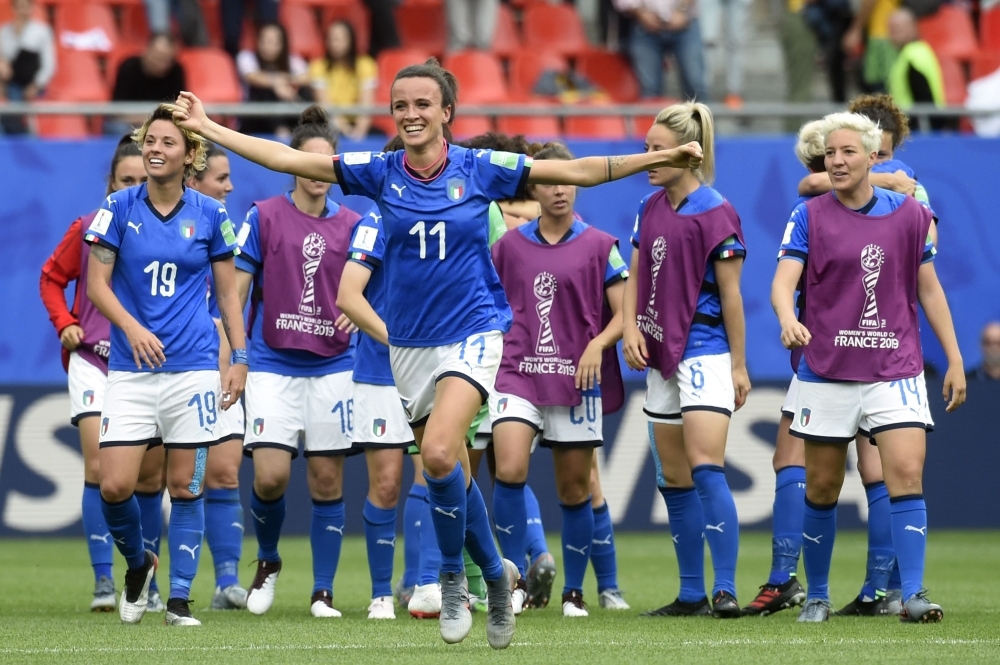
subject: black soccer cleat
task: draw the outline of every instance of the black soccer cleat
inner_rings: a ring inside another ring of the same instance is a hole
[[[758,595],[748,606],[744,607],[742,611],[745,616],[766,616],[802,604],[806,597],[806,591],[796,577],[792,576],[787,582],[781,585],[774,585],[766,584],[761,586]]]
[[[674,602],[659,608],[645,612],[640,616],[655,617],[686,617],[707,616],[711,616],[711,608],[708,598],[705,597],[699,601],[691,603],[681,601],[677,598]]]
[[[889,616],[888,603],[883,595],[871,601],[862,600],[860,595],[842,608],[834,613],[837,616],[863,616],[867,617],[884,616]]]
[[[712,616],[716,618],[725,619],[730,619],[739,618],[743,615],[735,596],[726,591],[720,591],[713,595],[712,604]]]

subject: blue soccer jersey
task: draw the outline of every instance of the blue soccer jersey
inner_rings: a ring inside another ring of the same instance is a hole
[[[903,171],[908,177],[916,179],[915,171],[901,160],[893,159],[884,162],[875,164],[870,171],[873,173],[894,173],[898,171]],[[926,190],[922,185],[918,183],[913,194],[914,198],[932,213],[936,224],[938,220],[930,204],[929,197]]]
[[[385,320],[384,272],[381,268],[385,250],[385,234],[377,208],[373,207],[355,225],[349,250],[349,260],[363,265],[372,272],[364,293],[365,297],[375,312]],[[372,338],[364,332],[359,331],[353,378],[355,382],[378,385],[395,385],[391,370],[388,347]]]
[[[734,257],[743,257],[747,254],[745,247],[734,234],[725,240],[709,255],[702,287],[699,294],[695,313],[716,319],[722,319],[722,309],[713,262]],[[730,349],[724,325],[709,325],[701,323],[692,323],[682,359],[708,355],[728,353]],[[720,193],[706,185],[702,185],[682,201],[675,211],[683,215],[693,215],[713,209],[723,204],[724,199]],[[632,245],[638,249],[643,215],[650,194],[641,201],[631,238]]]
[[[212,262],[231,258],[238,249],[233,226],[222,204],[191,189],[185,190],[179,203],[168,215],[162,215],[152,207],[145,184],[110,194],[85,235],[86,242],[103,246],[116,252],[117,256],[112,274],[112,288],[123,308],[163,343],[166,362],[159,369],[137,368],[125,333],[113,325],[109,369],[121,371],[157,371],[170,372],[218,369],[219,337],[206,305],[206,293]]]
[[[448,147],[447,163],[433,181],[419,181],[404,168],[403,151],[384,153],[348,153],[334,157],[334,169],[344,193],[372,197],[381,213],[386,238],[384,261],[386,321],[391,345],[413,347],[442,346],[458,342],[473,334],[510,329],[512,314],[490,256],[488,211],[491,201],[514,198],[526,182],[531,163],[527,156],[487,150],[471,150],[452,145]]]
[[[778,256],[778,260],[794,260],[806,264],[809,250],[809,213],[806,203],[802,202],[795,207],[785,230]],[[862,209],[856,211],[866,215],[879,216],[888,214],[897,209],[906,200],[906,195],[883,189],[874,186],[874,196]],[[829,382],[829,380],[815,374],[809,367],[803,354],[797,369],[798,380],[812,382]],[[937,252],[929,236],[926,240],[922,262],[926,263],[933,260]],[[823,195],[835,196],[834,192]]]
[[[249,333],[248,350],[249,363],[252,370],[294,377],[317,377],[352,370],[354,362],[354,345],[340,355],[332,357],[321,356],[308,351],[297,349],[274,349],[265,342],[263,332],[263,315],[254,316]],[[236,269],[255,275],[251,293],[263,293],[263,254],[260,243],[259,216],[257,206],[252,206],[239,232],[240,252],[236,259]],[[331,199],[327,199],[326,207],[321,217],[331,217],[339,211],[340,205]],[[266,303],[260,302],[257,306],[263,308]],[[286,193],[286,197],[291,201],[290,194]]]

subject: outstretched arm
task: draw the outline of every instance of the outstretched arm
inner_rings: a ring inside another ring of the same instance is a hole
[[[332,160],[329,156],[298,151],[278,142],[245,135],[220,125],[208,118],[200,100],[190,92],[181,92],[173,106],[174,121],[179,127],[192,131],[217,144],[253,162],[272,170],[315,180],[333,183],[337,182]]]
[[[627,177],[634,174],[656,168],[667,167],[694,169],[701,165],[702,157],[702,149],[695,141],[673,149],[621,156],[589,157],[572,160],[534,160],[528,178],[528,183],[537,184],[592,186]]]

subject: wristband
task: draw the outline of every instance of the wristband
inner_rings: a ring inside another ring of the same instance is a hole
[[[244,365],[248,365],[248,354],[246,348],[242,349],[233,349],[231,356],[231,365],[239,364]]]

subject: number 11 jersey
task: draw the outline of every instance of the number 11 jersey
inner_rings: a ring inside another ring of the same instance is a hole
[[[237,246],[235,232],[225,209],[219,202],[187,188],[176,207],[166,215],[161,215],[149,201],[146,184],[111,193],[84,236],[86,241],[112,250],[117,254],[112,275],[112,289],[125,310],[163,343],[166,362],[155,371],[145,366],[137,370],[126,335],[116,326],[112,326],[109,370],[175,372],[218,369],[219,337],[207,305],[208,280],[212,262],[233,257]]]

